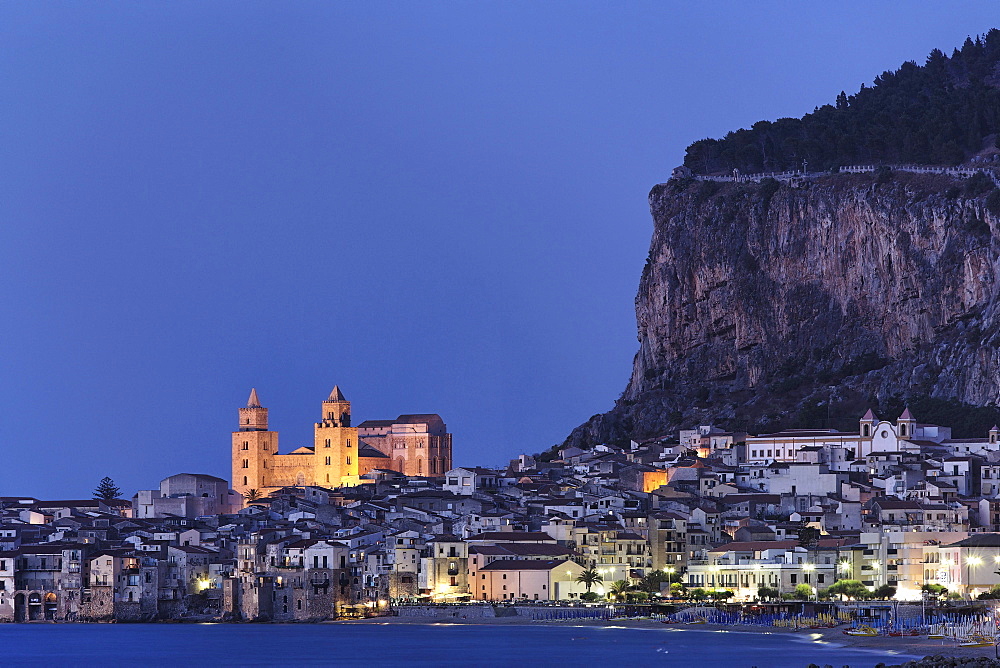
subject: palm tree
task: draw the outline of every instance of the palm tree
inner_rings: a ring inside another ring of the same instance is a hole
[[[620,580],[613,582],[610,588],[610,593],[618,600],[620,600],[627,597],[627,593],[631,589],[631,585],[625,580]]]
[[[585,585],[588,593],[589,593],[593,585],[603,582],[603,578],[599,572],[594,568],[592,567],[581,572],[576,581]]]
[[[242,495],[248,504],[261,499],[264,497],[258,489],[250,489]]]

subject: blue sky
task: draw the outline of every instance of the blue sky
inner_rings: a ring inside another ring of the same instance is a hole
[[[338,383],[352,403],[356,420],[438,411],[453,431],[455,464],[495,465],[560,441],[589,416],[609,409],[627,382],[636,345],[633,302],[652,227],[645,195],[681,161],[686,144],[764,119],[801,115],[910,58],[921,62],[934,46],[949,52],[967,37],[1000,25],[994,3],[283,2],[0,3],[0,348],[0,496],[87,497],[102,476],[111,475],[128,495],[181,471],[229,476],[229,435],[251,386],[256,386],[286,451],[309,442],[321,399]]]

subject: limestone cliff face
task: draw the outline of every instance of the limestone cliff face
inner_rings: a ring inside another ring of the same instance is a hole
[[[581,444],[663,435],[680,426],[713,421],[737,428],[758,428],[795,414],[806,403],[830,399],[845,403],[920,395],[953,398],[980,406],[1000,399],[1000,338],[998,334],[998,217],[988,211],[983,198],[963,196],[962,183],[946,177],[901,174],[880,184],[870,175],[831,175],[794,187],[773,182],[740,184],[674,180],[652,188],[649,198],[655,228],[636,300],[639,347],[629,385],[611,412],[596,416],[573,432],[567,442]]]

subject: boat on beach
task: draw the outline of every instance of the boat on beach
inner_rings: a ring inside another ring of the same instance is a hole
[[[996,641],[995,637],[982,634],[971,634],[958,643],[958,647],[989,647],[995,645]]]

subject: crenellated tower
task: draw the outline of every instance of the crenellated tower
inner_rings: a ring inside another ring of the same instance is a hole
[[[314,484],[323,486],[358,485],[358,431],[356,427],[351,427],[351,407],[338,386],[335,386],[326,400],[322,402],[322,419],[314,425],[314,446],[313,450],[314,462]]]
[[[278,452],[278,432],[268,431],[268,409],[261,406],[255,389],[252,389],[246,406],[239,408],[239,423],[237,431],[232,432],[232,489],[243,495],[250,489],[262,490],[272,485],[269,479],[272,469],[273,456]]]

